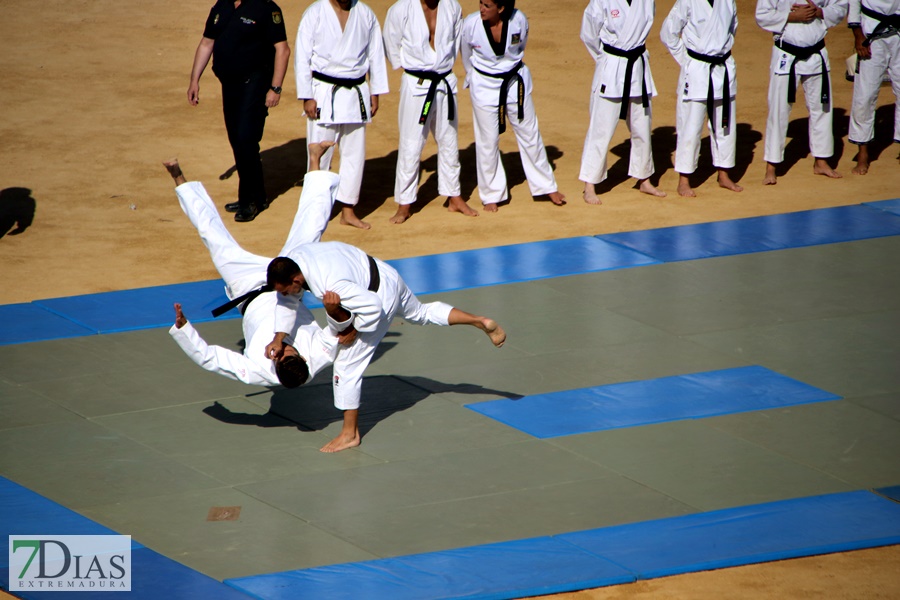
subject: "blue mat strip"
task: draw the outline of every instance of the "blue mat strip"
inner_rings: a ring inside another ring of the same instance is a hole
[[[863,205],[868,206],[900,216],[900,199],[894,199],[892,200],[887,200],[863,203]]]
[[[782,375],[761,366],[750,366],[730,369],[616,384],[529,396],[517,400],[501,399],[468,404],[468,408],[538,438],[547,438],[686,419],[692,419],[822,401],[836,400],[840,397]]]
[[[895,501],[900,502],[900,485],[897,486],[881,488],[876,490],[875,491],[879,494]]]
[[[351,598],[431,599],[446,598],[514,598],[582,589],[674,574],[900,543],[900,506],[869,492],[861,491],[776,502],[574,533],[440,552],[226,580],[227,584],[266,600],[327,597],[336,599]]]

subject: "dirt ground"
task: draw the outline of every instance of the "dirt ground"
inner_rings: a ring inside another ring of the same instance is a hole
[[[201,81],[201,105],[191,108],[185,99],[191,63],[211,2],[80,0],[45,0],[38,11],[27,3],[4,2],[0,33],[4,79],[0,92],[0,278],[0,304],[216,278],[207,254],[179,208],[161,160],[178,155],[188,178],[202,180],[219,206],[236,199],[237,180],[222,121],[220,87],[209,69]],[[755,25],[752,1],[741,0],[735,54],[738,72],[738,163],[732,175],[746,188],[739,194],[718,188],[706,147],[694,181],[698,198],[680,198],[675,192],[677,175],[672,168],[676,67],[657,34],[673,0],[661,0],[648,44],[658,95],[654,101],[654,151],[658,185],[670,195],[662,200],[640,194],[627,176],[627,131],[622,124],[613,143],[610,179],[601,186],[603,206],[584,204],[578,175],[593,64],[578,37],[585,0],[519,0],[532,25],[526,60],[535,77],[534,98],[544,140],[560,187],[570,203],[562,208],[530,198],[511,130],[502,139],[512,201],[497,213],[470,218],[446,212],[436,194],[434,144],[426,146],[422,188],[413,218],[403,225],[390,225],[397,140],[396,112],[398,73],[391,72],[392,93],[382,97],[380,111],[368,131],[367,161],[359,214],[373,225],[368,232],[331,223],[323,239],[345,241],[387,259],[533,241],[762,215],[893,198],[900,195],[899,147],[891,145],[892,97],[889,87],[881,89],[871,170],[865,177],[850,174],[856,149],[845,141],[852,86],[843,79],[844,61],[853,48],[849,31],[841,25],[829,33],[837,134],[835,161],[843,180],[814,176],[806,142],[806,113],[801,103],[795,108],[785,163],[777,186],[763,186],[763,141],[771,36]],[[900,597],[899,549],[891,548],[667,579],[604,591],[595,598],[802,597],[855,598]],[[305,127],[290,68],[280,106],[271,110],[261,148],[272,206],[250,224],[228,223],[237,240],[247,249],[266,256],[276,252],[290,227],[305,166]],[[475,183],[473,134],[467,92],[459,94],[463,196],[480,209]],[[307,0],[280,0],[290,44]],[[372,0],[368,3],[382,21],[392,0]],[[477,0],[462,0],[465,14],[477,11]]]

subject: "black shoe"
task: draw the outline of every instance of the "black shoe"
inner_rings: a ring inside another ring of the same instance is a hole
[[[236,213],[239,211],[240,207],[240,203],[238,202],[233,202],[225,205],[225,211],[229,213]]]
[[[237,222],[249,222],[255,219],[259,212],[254,204],[250,204],[249,208],[242,208],[238,210],[235,214],[234,220]]]

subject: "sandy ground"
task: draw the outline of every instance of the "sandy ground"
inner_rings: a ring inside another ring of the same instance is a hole
[[[216,278],[208,256],[177,204],[161,160],[178,155],[188,177],[203,181],[219,206],[236,199],[237,180],[222,121],[219,84],[209,70],[201,79],[201,106],[191,108],[185,99],[191,62],[211,2],[163,0],[151,4],[108,0],[46,0],[39,12],[26,3],[2,2],[4,17],[0,22],[4,78],[0,93],[3,116],[0,129],[0,304]],[[364,232],[332,222],[323,239],[346,241],[386,259],[533,241],[778,213],[892,198],[900,196],[900,170],[897,145],[890,145],[893,98],[888,87],[881,90],[872,166],[867,176],[851,175],[856,148],[845,142],[852,85],[843,80],[843,63],[853,47],[847,28],[837,27],[827,37],[834,68],[836,166],[845,178],[833,181],[813,174],[806,139],[806,114],[801,104],[795,109],[784,167],[777,186],[763,186],[762,147],[771,38],[754,23],[752,2],[741,0],[735,55],[738,67],[738,163],[733,175],[746,189],[738,194],[718,188],[706,147],[694,182],[699,197],[687,200],[674,193],[678,175],[672,170],[676,65],[659,41],[658,30],[673,1],[661,0],[648,44],[658,95],[654,101],[654,150],[659,186],[670,195],[662,200],[638,193],[627,175],[627,130],[621,125],[613,144],[610,179],[601,186],[603,206],[584,204],[578,175],[593,64],[578,37],[585,0],[520,0],[518,5],[530,18],[531,34],[526,60],[536,78],[534,98],[544,140],[567,206],[533,201],[525,184],[512,131],[501,140],[513,198],[498,213],[469,218],[447,212],[436,196],[434,144],[426,146],[422,190],[412,219],[401,225],[390,225],[397,137],[395,92],[382,97],[380,112],[369,129],[366,171],[359,211],[374,227]],[[897,549],[752,567],[753,577],[734,570],[625,587],[609,597],[697,598],[702,585],[710,597],[734,597],[735,586],[753,584],[753,597],[786,597],[782,590],[793,578],[808,580],[791,597],[875,598],[857,592],[874,573],[888,576],[900,597]],[[236,239],[249,250],[266,256],[276,252],[290,227],[305,166],[305,126],[290,69],[280,107],[271,110],[261,147],[272,205],[251,224],[229,223]],[[468,94],[459,94],[463,196],[480,209],[475,183],[473,138]],[[307,0],[281,0],[290,43]],[[858,555],[867,567],[836,570],[834,561],[854,561]],[[391,0],[368,2],[382,21]],[[465,14],[477,10],[476,0],[462,0]],[[391,72],[392,91],[399,88],[398,73]]]

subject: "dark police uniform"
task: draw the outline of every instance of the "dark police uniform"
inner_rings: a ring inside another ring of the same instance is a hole
[[[224,119],[239,178],[239,195],[240,212],[255,212],[251,205],[259,209],[265,208],[267,204],[259,146],[268,112],[265,102],[274,71],[275,44],[287,40],[281,9],[271,0],[243,0],[236,9],[233,0],[218,0],[208,16],[203,36],[214,40],[212,69],[222,85]]]

